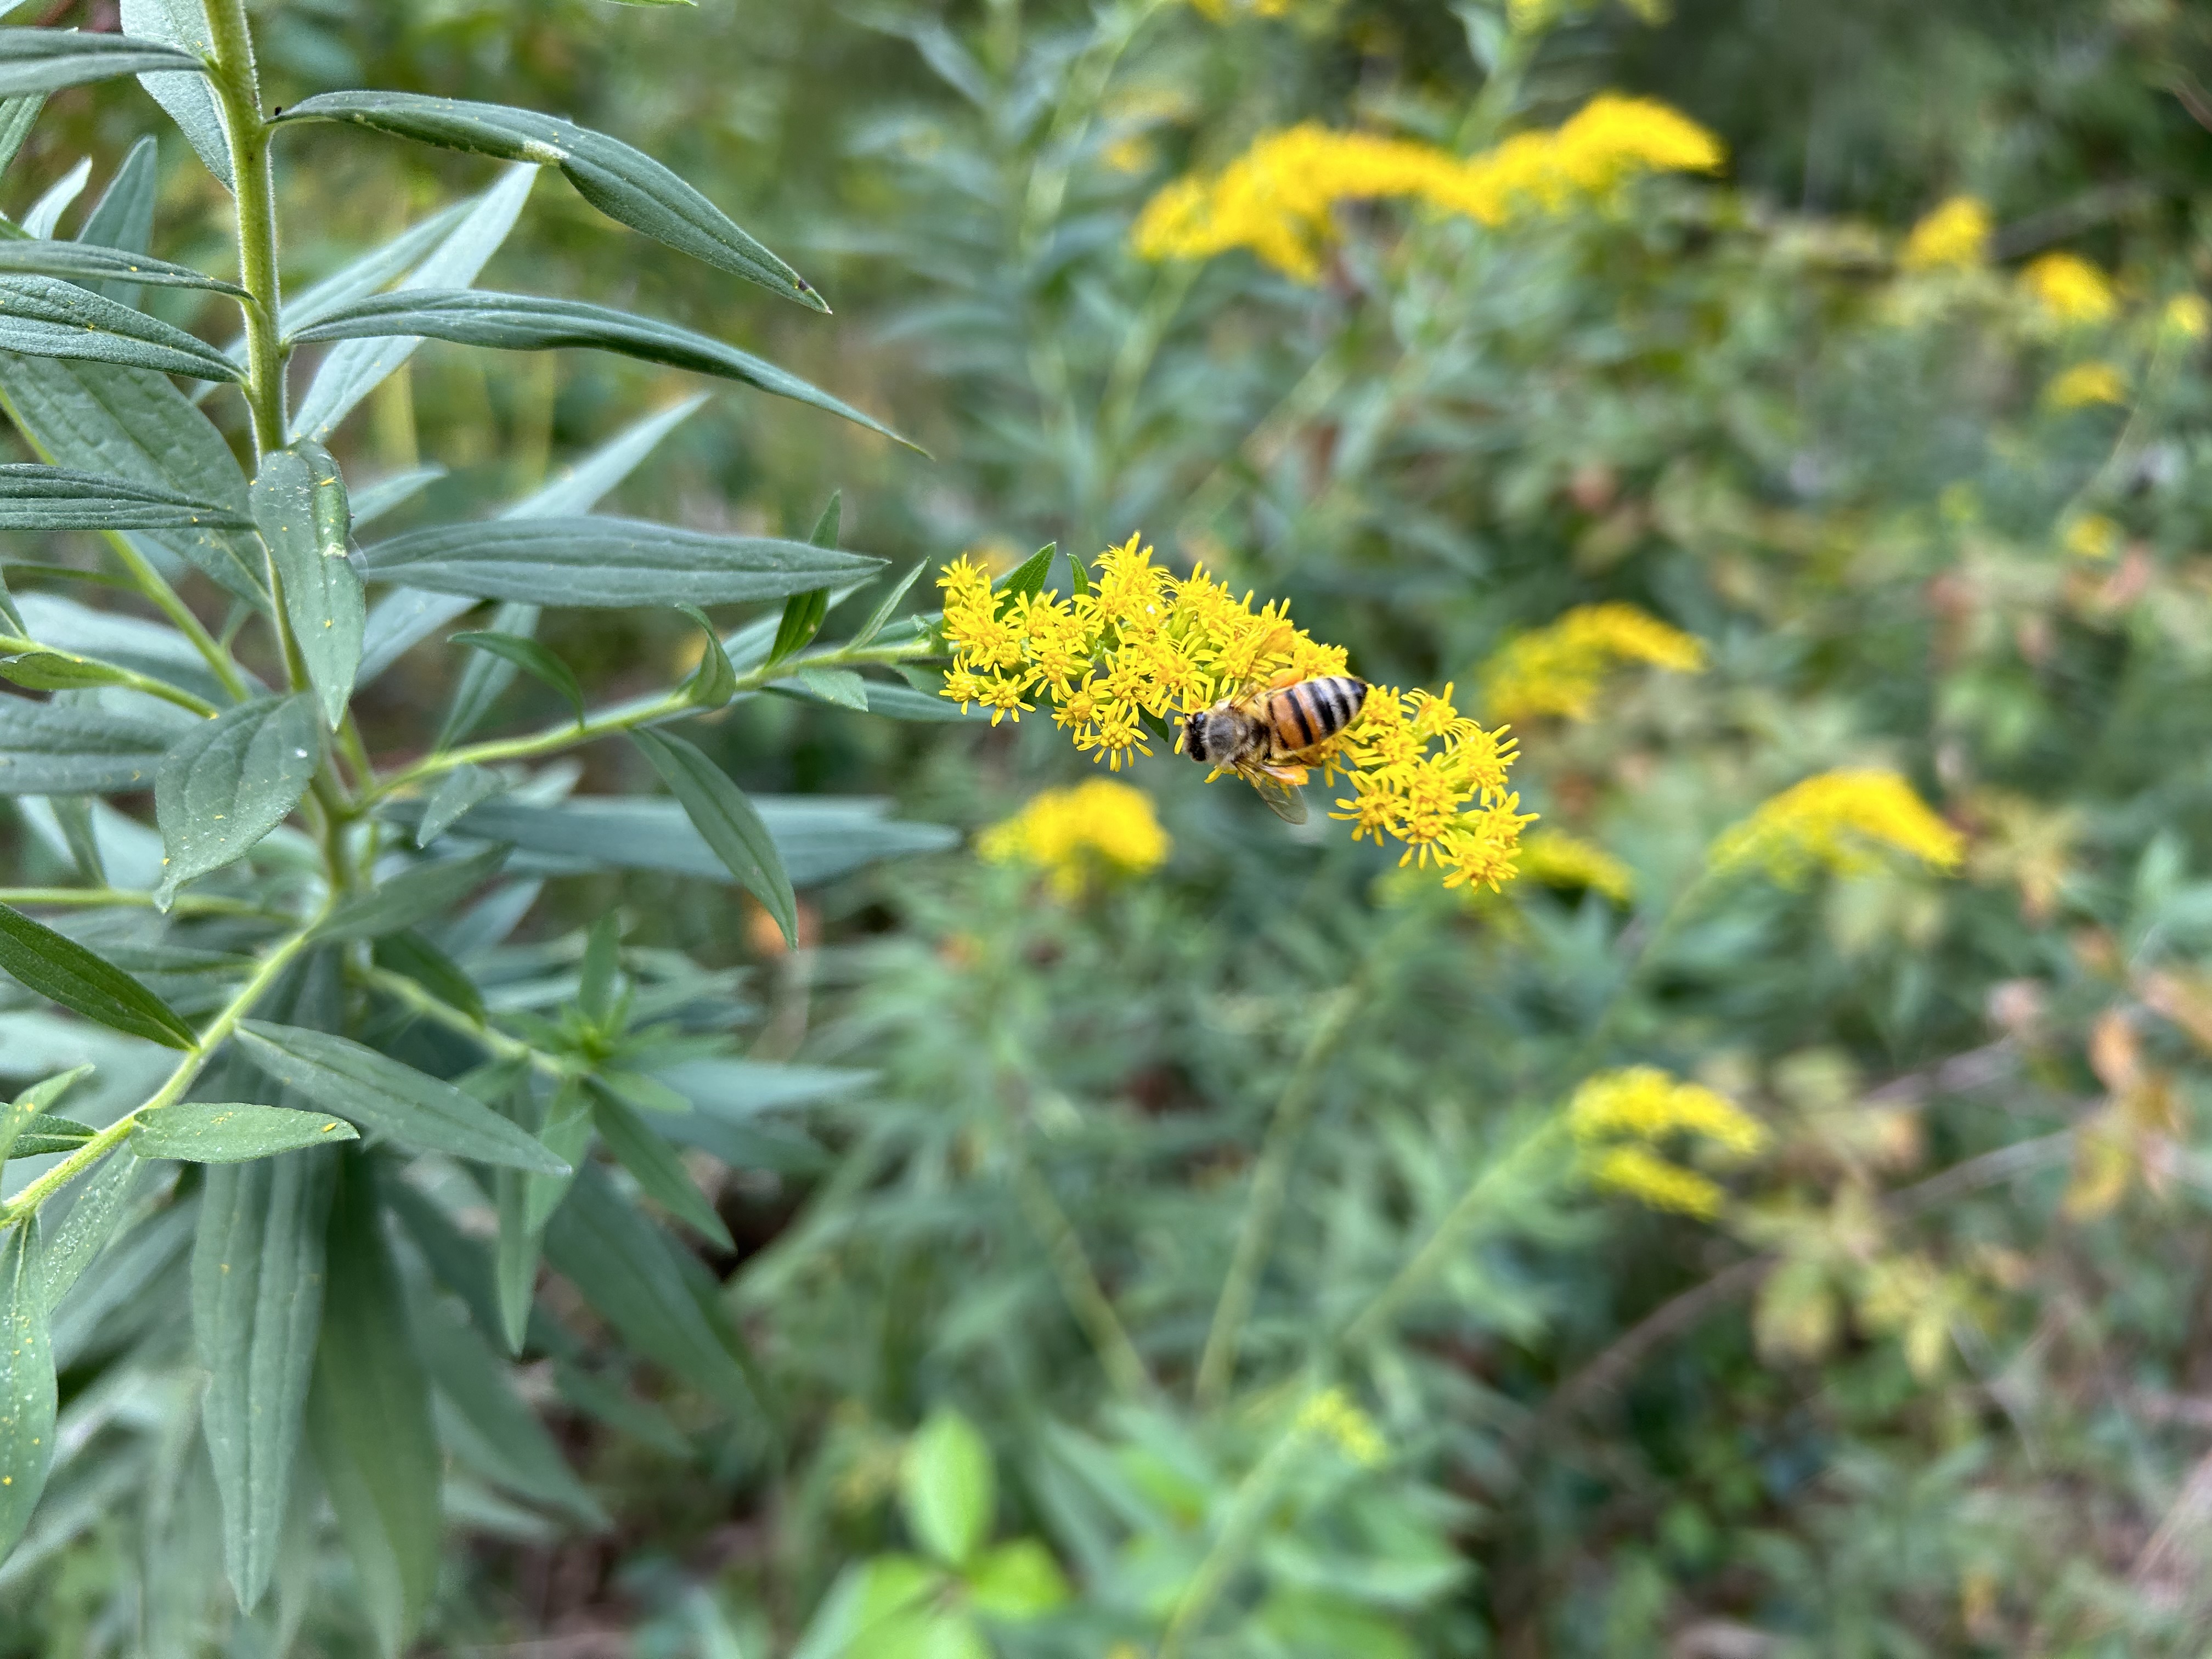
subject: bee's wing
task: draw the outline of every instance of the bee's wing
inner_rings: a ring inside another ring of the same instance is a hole
[[[1238,775],[1253,786],[1263,802],[1277,817],[1291,824],[1304,823],[1308,818],[1308,811],[1302,793],[1267,770],[1255,767],[1237,768]]]

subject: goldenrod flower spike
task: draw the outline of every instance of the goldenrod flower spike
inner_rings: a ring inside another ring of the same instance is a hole
[[[1018,814],[983,831],[976,839],[977,852],[988,862],[1023,864],[1042,871],[1054,892],[1065,899],[1078,897],[1097,874],[1139,875],[1158,867],[1169,857],[1172,842],[1158,821],[1150,798],[1139,789],[1109,780],[1094,779],[1071,788],[1045,791],[1033,799]]]
[[[2054,410],[2067,410],[2097,404],[2124,404],[2128,400],[2127,382],[2118,368],[2100,360],[2075,364],[2054,378],[2045,389],[2043,398]]]
[[[1708,1143],[1726,1157],[1741,1160],[1763,1150],[1769,1138],[1765,1126],[1731,1100],[1703,1085],[1679,1080],[1656,1066],[1638,1066],[1592,1075],[1577,1090],[1565,1111],[1569,1129],[1584,1150],[1584,1168],[1592,1182],[1656,1207],[1709,1219],[1719,1215],[1725,1194],[1717,1182],[1665,1158],[1657,1148],[1670,1139],[1685,1135]]]
[[[1837,770],[1809,778],[1766,801],[1749,817],[1723,833],[1714,844],[1711,865],[1720,872],[1757,866],[1784,883],[1795,882],[1817,866],[1848,873],[1868,866],[1874,848],[1888,847],[1942,872],[1954,870],[1965,857],[1965,838],[1934,812],[1898,774],[1877,769]]]
[[[1522,841],[1518,868],[1522,878],[1550,887],[1585,887],[1626,906],[1634,894],[1634,876],[1626,864],[1599,845],[1553,830],[1531,835]]]
[[[1628,604],[1610,603],[1572,608],[1548,626],[1513,638],[1485,665],[1482,672],[1484,708],[1492,716],[1516,721],[1550,714],[1579,721],[1590,720],[1606,675],[1618,665],[1638,661],[1679,672],[1699,672],[1706,664],[1704,647],[1696,638]]]
[[[963,556],[943,573],[944,631],[954,655],[941,695],[1015,720],[1045,700],[1076,747],[1117,769],[1151,750],[1148,722],[1165,722],[1283,678],[1308,678],[1346,673],[1346,653],[1297,629],[1279,603],[1254,607],[1198,568],[1188,579],[1174,577],[1135,537],[1103,553],[1084,590],[1065,599],[1053,591],[1018,597],[994,593],[985,572]],[[1448,887],[1472,883],[1497,887],[1513,877],[1521,829],[1528,822],[1505,784],[1515,747],[1502,730],[1488,730],[1457,714],[1449,695],[1373,687],[1358,719],[1311,757],[1328,782],[1346,774],[1352,792],[1334,803],[1358,837],[1390,838],[1405,845],[1404,862],[1437,863]]]
[[[2045,319],[2055,325],[2086,326],[2107,322],[2117,312],[2118,300],[2110,280],[2096,265],[2071,253],[2050,253],[2033,261],[2021,271],[2020,281],[2024,291]]]
[[[1971,196],[1956,196],[1946,201],[1919,221],[1910,232],[1899,256],[1899,264],[1905,270],[1972,270],[1986,263],[1993,226],[1990,211],[1983,201]]]

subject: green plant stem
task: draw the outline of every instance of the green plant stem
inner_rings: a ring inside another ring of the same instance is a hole
[[[87,908],[153,908],[152,892],[106,888],[21,887],[0,889],[0,902],[15,906],[29,905]],[[173,914],[223,915],[291,921],[291,915],[245,901],[216,896],[179,894],[171,906]]]
[[[1093,1346],[1115,1393],[1126,1398],[1141,1397],[1154,1391],[1151,1375],[1094,1272],[1073,1224],[1022,1145],[1018,1127],[1007,1136],[1015,1191],[1030,1225],[1039,1236],[1064,1297]]]
[[[1307,1042],[1273,1110],[1242,1218],[1231,1260],[1207,1335],[1195,1378],[1194,1400],[1202,1409],[1218,1405],[1232,1378],[1241,1333],[1255,1299],[1286,1194],[1291,1165],[1318,1103],[1324,1059],[1340,1036],[1363,997],[1357,981],[1334,991],[1310,1027]]]
[[[416,1013],[476,1041],[498,1058],[526,1063],[557,1079],[572,1080],[581,1076],[585,1068],[565,1061],[493,1027],[433,996],[414,981],[384,969],[371,967],[356,971],[355,977],[362,984],[392,997]]]
[[[133,586],[186,636],[231,697],[242,702],[247,696],[246,684],[225,648],[212,637],[164,576],[151,565],[123,532],[105,532],[106,540],[131,577]]]
[[[377,782],[363,793],[363,806],[459,767],[534,758],[558,752],[605,737],[700,711],[683,687],[664,694],[597,711],[580,722],[572,718],[537,732],[511,738],[489,740],[431,754]],[[924,639],[858,648],[841,647],[757,667],[737,676],[735,695],[743,695],[809,669],[887,665],[932,655],[934,648]]]
[[[1292,1416],[1292,1425],[1239,1482],[1221,1528],[1173,1610],[1154,1659],[1179,1659],[1250,1550],[1285,1475],[1310,1433],[1300,1422],[1304,1405],[1324,1386],[1319,1376],[1310,1376],[1298,1395],[1299,1408]]]
[[[110,683],[134,690],[204,717],[212,717],[217,711],[212,704],[167,682],[91,657],[44,646],[33,640],[0,633],[0,657],[27,653],[50,653],[97,669],[113,678]]]
[[[248,355],[246,388],[258,453],[265,454],[286,444],[283,356],[279,335],[279,285],[275,204],[267,125],[262,116],[251,33],[244,0],[209,0],[206,9],[213,54],[210,80],[222,108],[232,153],[240,278],[251,299],[243,306]]]
[[[201,1032],[197,1042],[178,1061],[167,1079],[151,1097],[103,1129],[59,1164],[25,1187],[0,1212],[0,1226],[14,1224],[35,1212],[47,1197],[128,1138],[139,1116],[175,1103],[192,1084],[209,1060],[282,973],[301,952],[332,907],[327,901],[313,920],[283,939],[264,957],[239,990]]]

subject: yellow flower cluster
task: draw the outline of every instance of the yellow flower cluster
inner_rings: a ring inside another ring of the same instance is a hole
[[[1134,538],[1101,554],[1097,569],[1072,596],[995,594],[985,571],[963,556],[942,574],[944,632],[953,655],[941,695],[1016,720],[1043,696],[1078,748],[1118,769],[1137,754],[1151,754],[1148,726],[1286,678],[1305,678],[1346,672],[1346,652],[1308,636],[1273,602],[1257,609],[1198,568],[1187,580],[1172,576]],[[1358,719],[1314,757],[1327,775],[1348,773],[1353,795],[1333,815],[1353,823],[1355,838],[1390,836],[1407,844],[1405,860],[1438,859],[1448,887],[1472,882],[1496,886],[1511,877],[1523,816],[1504,786],[1515,745],[1456,713],[1449,696],[1372,687]]]
[[[2212,331],[2212,306],[2195,294],[2183,294],[2169,301],[2161,315],[2161,328],[2191,340],[2201,340]]]
[[[1985,263],[1993,225],[1987,206],[1977,198],[1960,195],[1945,201],[1919,221],[1910,232],[1899,256],[1899,265],[1909,271],[1972,269]]]
[[[1870,845],[1891,848],[1940,871],[1953,871],[1964,858],[1965,839],[1924,804],[1904,779],[1891,771],[1848,769],[1815,775],[1769,799],[1747,818],[1723,833],[1713,845],[1712,867],[1725,872],[1757,865],[1781,881],[1795,881],[1816,866],[1849,873],[1869,865]]]
[[[2127,400],[2127,383],[2120,370],[2110,362],[2094,361],[2076,364],[2059,374],[2045,390],[2044,399],[2054,410],[2069,410],[2096,404],[2124,404]]]
[[[1705,648],[1697,639],[1629,604],[1608,603],[1571,609],[1553,623],[1511,640],[1483,668],[1484,707],[1493,717],[1517,720],[1553,714],[1579,721],[1589,719],[1606,673],[1621,663],[1641,662],[1681,672],[1697,672],[1705,665]]]
[[[1584,1149],[1585,1168],[1595,1184],[1626,1194],[1650,1206],[1709,1219],[1718,1214],[1725,1194],[1715,1181],[1665,1158],[1656,1148],[1672,1137],[1687,1135],[1705,1142],[1731,1158],[1748,1158],[1765,1146],[1768,1133],[1759,1121],[1731,1101],[1703,1085],[1680,1081],[1656,1067],[1640,1066],[1593,1075],[1579,1086],[1566,1109],[1569,1128]]]
[[[1549,887],[1589,889],[1624,905],[1633,898],[1634,878],[1627,866],[1597,844],[1557,831],[1541,831],[1528,836],[1522,844],[1518,871],[1522,877]]]
[[[1165,862],[1172,843],[1158,822],[1149,797],[1140,790],[1107,779],[1094,779],[1073,787],[1041,793],[1014,817],[986,830],[977,839],[977,851],[988,862],[1022,864],[1044,872],[1055,892],[1065,897],[1076,897],[1096,873],[1144,874]]]
[[[1555,131],[1519,134],[1492,149],[1465,159],[1432,145],[1304,125],[1264,137],[1215,176],[1188,177],[1167,185],[1147,204],[1132,232],[1134,246],[1146,259],[1206,258],[1243,246],[1293,277],[1310,281],[1318,275],[1335,204],[1351,199],[1405,196],[1496,228],[1527,213],[1556,216],[1578,204],[1608,201],[1631,176],[1655,171],[1715,172],[1724,155],[1717,138],[1680,113],[1652,100],[1604,94]]]
[[[1294,1425],[1296,1431],[1328,1438],[1354,1462],[1369,1468],[1380,1466],[1388,1457],[1389,1444],[1373,1422],[1342,1388],[1332,1386],[1315,1395],[1302,1406]]]
[[[1249,15],[1263,18],[1276,18],[1288,15],[1292,9],[1291,0],[1190,0],[1193,8],[1215,23],[1225,23],[1237,15]]]
[[[2063,325],[2090,325],[2108,321],[2117,311],[2118,298],[2111,282],[2096,265],[2075,255],[2063,252],[2044,255],[2021,270],[2020,281],[2024,291],[2049,321]]]
[[[2066,525],[2061,539],[2066,552],[2084,559],[2102,560],[2112,557],[2119,550],[2125,539],[2124,532],[2114,520],[2103,514],[2090,513],[2073,517]]]

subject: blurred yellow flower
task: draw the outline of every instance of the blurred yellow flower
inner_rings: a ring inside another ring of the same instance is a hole
[[[1165,862],[1172,842],[1158,823],[1150,797],[1137,788],[1106,779],[1093,779],[1073,787],[1042,792],[1017,815],[983,831],[975,842],[979,854],[988,862],[1022,864],[1044,872],[1054,890],[1065,898],[1077,896],[1097,874],[1132,875],[1146,873]]]
[[[1286,16],[1292,9],[1292,0],[1190,0],[1193,8],[1216,23],[1226,22],[1236,15],[1249,15],[1266,18]]]
[[[1492,717],[1510,720],[1556,714],[1577,721],[1590,719],[1606,673],[1621,664],[1639,661],[1680,672],[1697,672],[1705,665],[1705,647],[1696,638],[1628,604],[1609,603],[1574,608],[1549,625],[1512,639],[1490,659],[1481,672],[1484,706]]]
[[[2110,320],[2117,310],[2117,295],[2109,279],[2096,265],[2071,253],[2047,253],[2025,267],[2019,278],[2022,288],[2047,319],[2057,324],[2087,325]]]
[[[1597,844],[1553,830],[1530,834],[1522,843],[1518,866],[1520,876],[1547,886],[1589,889],[1625,905],[1632,898],[1635,881],[1628,866]]]
[[[1294,1426],[1297,1431],[1328,1438],[1354,1462],[1370,1468],[1379,1466],[1388,1457],[1388,1443],[1373,1422],[1342,1388],[1331,1386],[1310,1398],[1300,1409]]]
[[[2094,404],[2122,404],[2127,401],[2127,382],[2119,369],[2109,362],[2094,361],[2074,365],[2056,377],[2045,390],[2044,400],[2056,410],[2073,410]]]
[[[1492,150],[1464,159],[1430,144],[1303,125],[1265,136],[1215,176],[1179,179],[1159,191],[1140,214],[1131,235],[1138,253],[1149,259],[1205,258],[1243,246],[1291,276],[1311,281],[1320,271],[1320,250],[1332,234],[1331,210],[1342,200],[1405,196],[1496,228],[1526,212],[1557,215],[1577,204],[1604,201],[1635,174],[1656,171],[1717,171],[1724,155],[1717,139],[1679,112],[1651,100],[1602,94],[1557,130],[1520,134]]]
[[[2191,340],[2201,340],[2212,331],[2212,307],[2196,294],[2185,294],[2176,296],[2168,302],[2161,315],[2161,328]]]
[[[1136,538],[1104,552],[1073,596],[995,594],[983,569],[964,556],[942,574],[944,634],[953,654],[941,695],[1017,720],[1042,693],[1078,748],[1119,769],[1150,750],[1148,726],[1266,684],[1282,673],[1306,678],[1346,672],[1345,650],[1317,641],[1291,623],[1284,607],[1273,602],[1256,611],[1199,568],[1188,579],[1174,578]],[[1510,878],[1523,816],[1504,784],[1515,747],[1502,734],[1459,717],[1449,696],[1375,686],[1352,726],[1316,751],[1315,762],[1329,779],[1348,773],[1355,799],[1338,801],[1357,838],[1391,836],[1407,845],[1406,860],[1437,859],[1448,887],[1471,882],[1496,885]]]
[[[2070,520],[2063,530],[2062,539],[2065,550],[2077,557],[2096,560],[2109,559],[2118,553],[2124,541],[2124,532],[2115,521],[2103,514],[2082,514]]]
[[[1723,872],[1756,865],[1780,881],[1795,881],[1816,866],[1847,872],[1867,866],[1871,846],[1888,847],[1944,872],[1955,869],[1964,857],[1966,840],[1924,804],[1904,779],[1889,770],[1836,770],[1809,778],[1766,801],[1747,819],[1726,830],[1713,845],[1711,866]]]
[[[1901,268],[1916,271],[1977,267],[1985,262],[1993,224],[1987,205],[1977,198],[1961,195],[1948,199],[1920,220],[1911,230],[1899,258]]]
[[[1133,173],[1144,171],[1152,164],[1154,150],[1149,140],[1140,135],[1132,134],[1115,138],[1107,144],[1102,153],[1102,157],[1109,167],[1119,173]]]
[[[1678,1079],[1656,1066],[1637,1066],[1594,1075],[1579,1086],[1566,1109],[1569,1129],[1584,1149],[1584,1167],[1593,1183],[1625,1194],[1650,1206],[1710,1219],[1719,1213],[1725,1195],[1717,1182],[1662,1157],[1656,1147],[1673,1136],[1687,1135],[1708,1143],[1729,1158],[1748,1158],[1764,1148],[1769,1138],[1765,1126],[1739,1106],[1710,1088]]]

